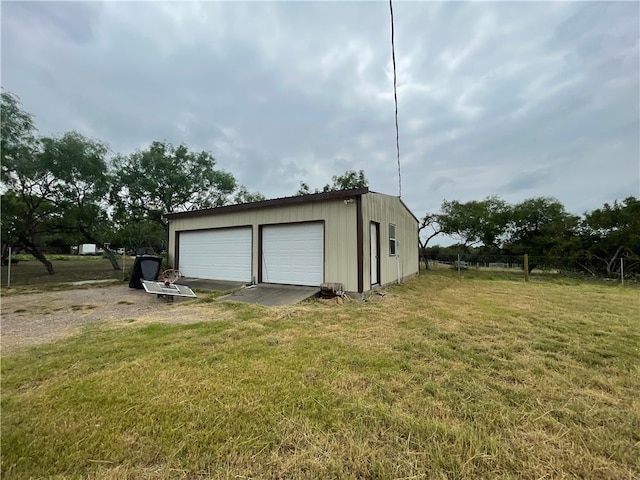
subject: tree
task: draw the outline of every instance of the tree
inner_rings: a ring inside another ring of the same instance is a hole
[[[40,246],[48,235],[52,232],[53,219],[57,211],[56,206],[39,196],[30,194],[28,190],[18,192],[8,191],[2,195],[1,230],[3,245],[13,245],[32,255],[44,266],[48,274],[53,275],[54,271],[52,263],[46,258]]]
[[[427,246],[429,241],[442,232],[440,214],[427,213],[421,220],[418,231],[418,239],[420,247],[421,255],[425,264],[425,268],[429,270],[429,265],[427,251]],[[428,228],[432,229],[424,239],[421,236],[422,232]]]
[[[116,271],[121,269],[113,251],[106,245],[111,239],[113,230],[107,209],[108,194],[110,189],[111,179],[108,173],[105,158],[108,152],[108,147],[100,141],[89,139],[77,132],[69,132],[59,137],[41,139],[42,148],[39,154],[42,164],[54,178],[53,187],[50,191],[50,200],[57,206],[63,217],[59,228],[63,231],[80,234],[81,238],[102,248]]]
[[[328,184],[323,187],[323,192],[353,189],[364,188],[368,186],[368,181],[363,170],[356,171],[354,170],[348,170],[343,175],[337,176],[333,176],[331,185]]]
[[[184,145],[174,146],[167,142],[153,142],[148,149],[135,152],[128,156],[117,158],[114,163],[114,187],[112,191],[112,197],[120,225],[139,222],[145,219],[155,222],[163,227],[168,236],[168,225],[163,214],[196,209],[220,206],[229,203],[232,195],[238,187],[236,180],[232,174],[215,168],[215,160],[209,152],[192,152]]]
[[[34,151],[37,147],[37,143],[35,135],[36,129],[34,125],[32,115],[22,110],[21,104],[18,97],[8,92],[2,91],[0,101],[0,115],[1,119],[0,128],[0,146],[2,181],[4,183],[10,180],[7,176],[16,169],[19,163],[30,160]]]
[[[258,192],[249,192],[244,186],[240,186],[237,191],[234,195],[233,201],[237,204],[242,203],[248,203],[262,201],[266,199],[264,195]]]
[[[632,273],[637,266],[640,260],[640,201],[634,197],[629,197],[620,202],[616,201],[612,204],[605,203],[602,207],[586,214],[583,223],[583,235],[588,239],[586,251],[588,256],[597,260],[601,265],[600,269],[608,276],[616,275],[619,271],[619,258],[626,258],[629,262],[626,267],[627,272]]]
[[[484,200],[464,203],[456,201],[443,201],[440,213],[424,215],[419,228],[420,233],[431,226],[432,233],[421,241],[423,258],[434,251],[426,247],[429,240],[440,233],[452,235],[461,241],[459,246],[467,250],[474,245],[482,245],[472,250],[478,258],[497,255],[507,258],[519,257],[526,253],[530,256],[529,271],[533,270],[544,256],[551,265],[561,268],[580,268],[594,275],[601,274],[612,276],[619,274],[620,258],[626,259],[625,271],[631,275],[640,270],[640,201],[634,197],[628,197],[621,202],[605,203],[602,208],[586,213],[583,220],[565,210],[564,205],[555,198],[547,197],[529,198],[513,206],[496,197],[489,197]]]
[[[480,201],[471,201],[464,203],[457,201],[443,201],[438,219],[443,233],[457,237],[464,248],[481,243],[485,245],[498,247],[501,243],[509,219],[510,207],[506,202],[496,197],[489,197]]]
[[[297,196],[306,195],[310,194],[311,193],[309,185],[305,182],[300,181],[300,186],[296,194]],[[319,192],[316,188],[316,193],[320,193]]]
[[[507,225],[506,236],[502,249],[513,255],[521,255],[525,253],[535,256],[555,256],[560,258],[567,255],[567,247],[575,235],[579,217],[566,212],[564,206],[557,199],[546,197],[527,199],[511,208]],[[534,259],[529,264],[530,272],[538,265]]]
[[[439,213],[427,213],[421,220],[418,231],[422,257],[428,269],[428,253],[427,246],[429,241],[440,234],[450,235],[458,239],[460,243],[458,248],[467,249],[472,246],[481,243],[497,249],[504,235],[510,207],[507,203],[496,197],[488,197],[484,200],[465,202],[443,200]],[[430,232],[427,236],[423,236],[424,231]]]
[[[114,231],[113,240],[114,244],[125,248],[126,251],[134,251],[138,253],[146,253],[147,251],[158,252],[165,248],[165,243],[164,231],[161,225],[146,219],[143,219],[134,223],[126,223],[121,225]]]
[[[420,231],[430,226],[434,232],[421,243],[423,253],[429,240],[440,233],[450,235],[458,239],[461,247],[466,250],[473,246],[482,245],[482,254],[519,256],[525,253],[538,256],[548,255],[565,256],[574,246],[578,217],[568,214],[561,203],[554,199],[545,197],[528,199],[516,205],[511,205],[498,197],[492,196],[480,201],[461,202],[444,200],[439,213],[426,215],[421,222]],[[533,260],[528,268],[533,269],[537,265]]]
[[[6,192],[2,196],[2,237],[4,242],[10,242],[22,248],[43,264],[48,273],[52,275],[54,271],[52,264],[45,256],[39,245],[41,237],[46,233],[52,218],[58,213],[49,200],[53,181],[49,172],[40,162],[37,154],[39,145],[35,135],[36,130],[31,115],[22,110],[19,99],[12,94],[2,91],[0,102],[1,123],[0,128],[1,181]]]
[[[332,177],[332,184],[326,184],[322,190],[316,188],[314,193],[317,193],[342,190],[363,188],[368,187],[368,181],[363,170],[356,171],[354,170],[348,170],[342,175]],[[301,181],[300,186],[295,195],[306,195],[312,193],[308,184]]]

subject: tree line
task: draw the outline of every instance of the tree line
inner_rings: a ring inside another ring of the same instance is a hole
[[[590,275],[611,277],[620,275],[620,259],[624,259],[625,274],[636,275],[640,272],[640,201],[632,196],[603,206],[580,216],[569,213],[558,199],[546,197],[531,198],[512,205],[498,197],[492,196],[479,201],[462,202],[445,200],[437,213],[428,213],[422,218],[419,226],[421,254],[428,266],[428,258],[441,259],[456,252],[464,254],[473,261],[503,261],[509,263],[520,261],[525,253],[532,258],[528,268],[532,270],[542,262],[551,267],[579,271]],[[458,241],[457,245],[447,248],[427,246],[429,242],[440,234],[450,235]]]
[[[216,167],[216,159],[207,151],[191,151],[186,145],[175,146],[165,141],[154,141],[146,148],[124,155],[111,152],[107,144],[74,131],[55,136],[38,136],[32,115],[24,111],[18,97],[2,90],[0,136],[2,200],[1,227],[3,256],[8,245],[35,256],[52,275],[54,270],[44,251],[45,247],[66,247],[83,243],[92,243],[102,248],[116,270],[120,268],[111,246],[118,246],[139,252],[141,248],[158,252],[166,248],[168,226],[164,214],[262,200],[263,194],[248,191],[231,173]],[[424,261],[435,254],[428,243],[442,233],[458,239],[457,251],[485,258],[503,258],[510,263],[526,253],[533,258],[553,258],[556,266],[575,269],[594,275],[614,276],[619,274],[620,258],[626,259],[625,272],[636,275],[640,269],[640,202],[634,196],[608,204],[579,216],[568,213],[557,199],[545,197],[528,199],[513,205],[497,197],[488,197],[483,200],[466,202],[443,200],[439,212],[425,214],[419,224],[420,248]],[[364,171],[349,170],[315,192],[322,192],[369,186]],[[308,185],[301,181],[297,196],[312,193]],[[536,268],[535,259],[529,268]]]
[[[124,155],[112,152],[107,144],[74,131],[55,136],[38,136],[32,115],[24,111],[18,96],[3,90],[1,94],[0,111],[1,115],[0,138],[2,199],[1,224],[3,259],[9,246],[32,255],[43,264],[49,274],[54,274],[53,264],[46,258],[46,248],[68,249],[70,245],[85,243],[95,244],[103,250],[116,270],[120,268],[112,247],[118,246],[137,253],[162,251],[166,246],[169,228],[164,214],[233,204],[264,200],[264,196],[257,192],[249,192],[230,172],[217,168],[215,158],[207,151],[193,151],[183,144],[175,146],[166,141],[154,141],[146,148]],[[347,171],[343,176],[333,176],[333,183],[325,186],[322,191],[368,186],[364,172]],[[306,192],[301,188],[298,194],[311,193],[306,186]]]
[[[107,144],[74,131],[57,136],[38,136],[32,116],[22,109],[19,98],[3,90],[1,100],[1,150],[2,212],[1,217],[3,246],[12,245],[32,255],[42,263],[50,274],[54,273],[52,264],[45,256],[43,248],[49,246],[91,243],[101,247],[110,259],[115,270],[120,268],[110,245],[118,245],[134,250],[143,246],[156,251],[163,249],[169,230],[164,213],[219,206],[231,203],[264,199],[261,194],[248,192],[232,174],[216,167],[216,161],[210,153],[192,151],[184,145],[175,146],[165,141],[154,141],[148,148],[136,151],[128,155],[112,154]]]

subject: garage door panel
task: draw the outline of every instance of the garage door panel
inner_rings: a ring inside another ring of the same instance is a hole
[[[274,283],[317,286],[323,282],[324,274],[324,226],[320,222],[310,224],[297,224],[270,226],[263,227],[262,236],[262,281],[268,283]]]
[[[179,267],[184,276],[197,278],[251,282],[251,228],[231,228],[226,229],[185,232],[180,232],[179,251]]]

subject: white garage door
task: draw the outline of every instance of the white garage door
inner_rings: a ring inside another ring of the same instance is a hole
[[[251,247],[252,241],[251,228],[227,228],[223,229],[186,232],[180,232],[179,241],[179,269],[184,276],[204,279],[227,280],[245,282],[251,282]]]
[[[319,286],[323,282],[324,250],[324,227],[322,223],[306,223],[262,227],[262,281],[266,283],[273,283],[297,285]]]

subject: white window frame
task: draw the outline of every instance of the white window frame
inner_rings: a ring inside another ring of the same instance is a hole
[[[389,256],[397,256],[397,227],[394,223],[389,223]],[[392,233],[393,230],[393,235]]]

